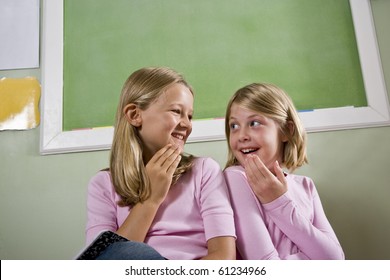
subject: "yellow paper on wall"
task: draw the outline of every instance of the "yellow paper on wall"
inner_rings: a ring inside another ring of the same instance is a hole
[[[21,130],[34,128],[38,126],[40,122],[39,102],[41,89],[39,82],[34,77],[28,77],[24,78],[4,78],[0,79],[0,130]]]

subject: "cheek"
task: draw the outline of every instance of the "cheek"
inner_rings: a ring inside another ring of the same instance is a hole
[[[231,150],[233,154],[236,158],[242,154],[236,149],[238,148],[237,145],[238,141],[237,141],[236,137],[235,137],[231,135],[229,138],[229,145]]]
[[[229,138],[229,148],[233,153],[234,155],[236,153],[235,148],[235,143],[233,139],[231,138]]]
[[[170,116],[163,119],[161,118],[158,123],[158,126],[156,125],[155,129],[160,129],[162,131],[169,132],[175,128],[177,124],[176,120],[172,117],[171,118]]]
[[[193,122],[191,121],[189,122],[188,131],[189,133],[188,134],[192,133],[193,126]]]
[[[235,136],[233,135],[235,134],[230,133],[229,136],[229,144],[232,149],[236,146],[237,141]]]

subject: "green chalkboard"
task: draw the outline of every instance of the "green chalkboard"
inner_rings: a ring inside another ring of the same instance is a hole
[[[290,94],[299,110],[353,106],[358,107],[367,106],[366,98],[349,2],[345,0],[194,0],[65,0],[64,5],[63,126],[65,130],[93,127],[112,126],[121,88],[127,77],[135,70],[147,66],[169,66],[182,73],[195,89],[195,119],[224,117],[226,103],[237,88],[252,82],[268,82],[278,84]]]

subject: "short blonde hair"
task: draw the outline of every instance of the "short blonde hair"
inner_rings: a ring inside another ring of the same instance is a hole
[[[273,84],[261,83],[254,83],[243,87],[235,92],[228,104],[225,119],[225,129],[228,145],[228,159],[225,168],[230,166],[239,164],[230,147],[230,128],[229,123],[231,108],[233,104],[239,105],[249,110],[257,112],[277,122],[283,134],[286,135],[288,140],[285,144],[284,148],[283,161],[281,165],[292,171],[308,162],[306,151],[306,133],[299,117],[296,109],[290,97],[280,88]],[[289,123],[293,124],[293,131],[290,132]]]
[[[184,77],[172,69],[164,67],[157,67],[155,68],[143,68],[136,71],[130,75],[124,84],[117,109],[112,146],[110,156],[110,171],[113,184],[116,191],[121,196],[120,206],[132,206],[147,199],[150,195],[150,182],[146,173],[145,164],[143,160],[143,144],[138,132],[138,128],[131,125],[127,120],[124,111],[125,107],[131,103],[135,104],[143,110],[147,109],[167,88],[174,84],[179,83],[184,85],[193,93],[191,86],[184,79]],[[193,159],[192,155],[182,155],[182,159],[174,174],[172,184],[176,182],[181,175],[191,168]]]

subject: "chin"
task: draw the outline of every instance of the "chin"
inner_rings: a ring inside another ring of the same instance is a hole
[[[173,139],[173,141],[171,141],[171,143],[178,146],[180,151],[180,153],[182,153],[184,149],[185,142],[183,140]]]
[[[180,143],[182,144],[176,144],[180,147],[179,148],[180,153],[183,153],[184,149],[184,143]]]

